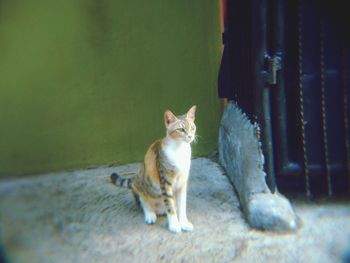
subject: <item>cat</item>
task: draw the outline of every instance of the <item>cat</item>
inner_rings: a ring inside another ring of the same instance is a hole
[[[163,139],[157,140],[149,147],[145,155],[144,160],[140,167],[139,171],[132,176],[125,176],[114,173],[111,174],[110,179],[112,183],[118,186],[127,187],[131,189],[137,203],[141,205],[144,213],[144,219],[147,224],[155,224],[158,215],[167,215],[169,231],[177,233],[183,231],[193,231],[193,224],[187,219],[186,208],[188,180],[191,162],[191,143],[196,139],[196,129],[195,120],[196,106],[192,106],[186,114],[180,116],[176,116],[169,110],[165,111],[164,116],[164,120],[166,131],[166,135]]]

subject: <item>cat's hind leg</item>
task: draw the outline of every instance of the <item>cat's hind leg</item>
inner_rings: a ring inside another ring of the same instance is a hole
[[[157,217],[156,213],[152,207],[142,200],[142,197],[140,197],[140,203],[144,213],[144,218],[146,223],[149,224],[155,224],[156,222]]]

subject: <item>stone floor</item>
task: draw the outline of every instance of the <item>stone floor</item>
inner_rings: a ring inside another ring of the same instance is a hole
[[[117,188],[109,183],[109,174],[113,171],[133,171],[137,169],[137,164],[49,174],[23,179],[0,181],[0,240],[8,262],[58,262],[180,262],[308,262],[345,262],[346,251],[350,251],[350,200],[334,200],[310,201],[301,197],[290,199],[297,214],[302,221],[302,225],[296,233],[284,234],[276,234],[253,230],[247,225],[240,210],[239,203],[231,185],[218,164],[206,158],[193,159],[192,165],[188,198],[188,216],[195,226],[194,232],[175,234],[167,231],[165,218],[160,218],[154,226],[144,224],[142,212],[134,203],[132,196],[127,189]]]

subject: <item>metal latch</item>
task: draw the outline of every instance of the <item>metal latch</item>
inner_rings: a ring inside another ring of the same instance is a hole
[[[266,82],[271,85],[277,84],[277,71],[282,69],[282,57],[280,53],[277,53],[272,56],[265,54],[265,63],[267,74]]]

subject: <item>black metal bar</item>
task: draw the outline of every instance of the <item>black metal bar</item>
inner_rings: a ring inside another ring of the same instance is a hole
[[[322,125],[322,130],[323,150],[324,158],[325,174],[327,182],[327,191],[329,196],[333,196],[333,191],[332,187],[330,169],[329,155],[328,144],[328,131],[327,112],[326,108],[325,79],[325,64],[324,51],[325,47],[324,42],[324,23],[322,15],[320,18],[320,83],[321,103]]]
[[[298,3],[298,77],[299,99],[299,103],[300,133],[302,145],[303,155],[303,164],[305,183],[305,191],[307,196],[309,197],[311,196],[309,171],[308,162],[308,158],[306,145],[305,130],[304,107],[303,79],[303,58],[302,54],[303,48],[302,41],[303,25],[302,21],[303,15],[302,0],[299,0]]]
[[[345,133],[344,134],[344,140],[346,159],[347,176],[348,184],[348,193],[350,193],[350,140],[349,136],[350,132],[349,121],[349,102],[348,98],[349,94],[348,89],[349,89],[348,76],[348,49],[343,47],[342,50],[342,81],[343,91],[342,89],[343,95],[343,111],[344,117],[343,115],[344,120],[343,121]]]
[[[254,82],[253,84],[255,92],[254,110],[257,117],[257,120],[260,124],[262,128],[262,147],[266,162],[265,164],[265,168],[267,175],[267,183],[271,191],[275,193],[276,187],[274,164],[273,143],[272,136],[271,113],[270,90],[266,83],[265,58],[268,46],[267,40],[268,20],[268,1],[252,1],[252,21],[252,44],[253,42],[251,59],[252,67],[252,71],[254,78]]]
[[[286,51],[285,38],[284,34],[285,34],[284,22],[285,16],[285,1],[281,0],[270,0],[270,8],[271,12],[270,16],[270,30],[269,34],[270,38],[269,52],[271,55],[276,54],[282,57],[282,68],[280,72],[277,76],[278,80],[276,84],[271,86],[272,94],[271,98],[272,106],[272,117],[274,132],[274,152],[276,168],[276,176],[295,175],[301,174],[302,168],[299,164],[290,160],[288,149],[289,149],[288,140],[289,139],[288,132],[287,100],[286,96],[285,77],[286,67],[283,62]]]

